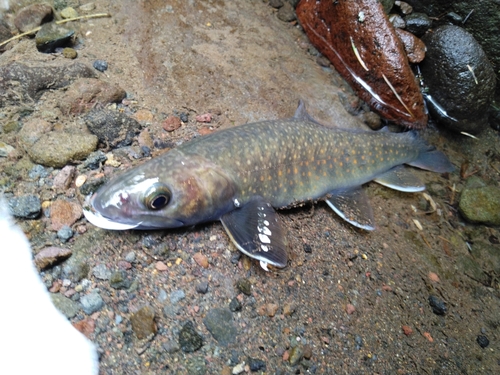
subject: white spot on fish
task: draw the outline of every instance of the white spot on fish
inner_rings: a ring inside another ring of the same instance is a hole
[[[266,252],[269,250],[268,246],[264,245],[261,245],[261,249]]]
[[[265,235],[271,236],[272,233],[271,232],[268,227],[263,227],[262,230]]]
[[[269,226],[270,222],[269,224],[269,221],[265,220],[263,221],[264,225]]]
[[[239,203],[238,199],[234,199],[234,201],[233,202],[235,207],[240,207],[240,201]]]
[[[270,238],[267,235],[263,234],[259,234],[259,238],[262,243],[266,244],[270,244],[271,242]]]
[[[261,260],[260,259],[260,264],[261,268],[268,272],[269,271],[267,267],[268,263],[267,265],[267,262],[265,262]]]

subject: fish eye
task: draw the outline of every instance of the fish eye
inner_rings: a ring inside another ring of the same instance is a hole
[[[167,186],[159,183],[156,183],[149,187],[144,196],[144,203],[146,207],[152,210],[158,210],[164,208],[169,202],[171,197],[171,193]]]

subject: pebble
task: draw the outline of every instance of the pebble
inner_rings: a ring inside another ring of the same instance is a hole
[[[200,252],[193,254],[193,258],[197,264],[201,267],[206,268],[208,268],[209,264],[208,259],[205,255]]]
[[[161,261],[159,261],[155,263],[155,268],[159,271],[166,271],[168,270],[168,266],[163,262]]]
[[[64,225],[62,228],[57,231],[57,237],[64,243],[68,241],[73,235],[74,234],[72,228],[67,225]]]
[[[131,315],[130,319],[132,328],[138,339],[142,340],[157,332],[157,328],[154,321],[155,315],[154,309],[151,306],[147,305],[140,309],[135,313]]]
[[[60,12],[61,17],[65,19],[70,19],[78,17],[78,13],[74,8],[70,7],[63,8]]]
[[[136,259],[136,253],[134,251],[130,251],[132,252],[127,253],[125,257],[125,260],[128,262],[133,263]]]
[[[397,35],[402,42],[405,50],[405,52],[409,62],[416,64],[421,62],[425,57],[426,46],[421,40],[411,33],[401,29],[395,29]]]
[[[347,313],[347,314],[351,315],[352,314],[356,311],[355,306],[351,304],[347,304],[345,309]]]
[[[14,152],[14,147],[11,146],[5,143],[0,141],[0,157],[7,157],[13,150]]]
[[[67,45],[72,37],[75,33],[75,31],[64,26],[53,23],[48,23],[43,25],[37,33],[35,39],[36,46],[39,51],[45,53],[50,53],[54,52],[56,48],[61,47]]]
[[[287,1],[286,1],[281,8],[280,7],[277,13],[277,15],[278,19],[284,22],[291,22],[297,19],[296,18],[295,10],[291,4]]]
[[[97,278],[101,280],[109,280],[111,277],[112,273],[109,269],[105,264],[97,264],[92,270],[92,274]]]
[[[500,188],[493,186],[470,187],[467,183],[466,186],[462,191],[459,202],[459,213],[469,222],[496,226],[500,226]]]
[[[182,328],[179,333],[179,343],[180,347],[183,352],[188,353],[196,351],[202,347],[203,343],[203,339],[201,335],[195,330],[194,325],[192,321],[187,321]]]
[[[117,289],[127,289],[131,286],[133,281],[132,278],[128,277],[127,273],[123,270],[119,270],[112,273],[109,279],[110,285],[112,288]]]
[[[93,170],[100,168],[102,163],[103,163],[107,160],[107,156],[106,155],[103,151],[99,150],[94,152],[93,152],[87,157],[83,163],[83,167],[86,168]]]
[[[409,336],[413,334],[413,330],[410,326],[404,325],[402,327],[403,333],[407,336]]]
[[[181,121],[179,117],[173,116],[169,116],[168,118],[163,121],[162,126],[165,131],[171,132],[181,127]]]
[[[80,305],[76,302],[75,302],[70,299],[59,293],[51,293],[50,296],[53,304],[66,318],[70,319],[76,316],[81,309]]]
[[[489,339],[484,335],[478,335],[476,339],[477,342],[481,348],[486,348],[489,344]]]
[[[121,112],[105,108],[95,108],[86,115],[84,116],[84,120],[90,132],[96,135],[101,143],[103,143],[113,148],[127,146],[131,144],[136,133],[140,132],[141,125],[134,119]]]
[[[236,297],[235,297],[231,299],[229,306],[229,308],[232,312],[241,311],[242,307],[242,305],[238,298]]]
[[[104,306],[104,302],[101,296],[96,292],[92,292],[88,294],[81,297],[80,302],[82,306],[84,312],[88,315],[90,315],[98,311]]]
[[[208,123],[212,121],[212,114],[210,113],[204,113],[206,114],[197,115],[195,118],[195,119],[197,122]]]
[[[233,322],[232,312],[227,309],[223,308],[211,308],[207,313],[203,321],[207,329],[218,343],[223,346],[226,346],[236,340],[237,331],[236,327]]]
[[[50,246],[52,247],[47,247],[41,250],[34,258],[34,262],[38,269],[42,270],[46,268],[71,256],[72,251],[68,249],[56,247]]]
[[[406,30],[411,33],[418,37],[422,36],[429,30],[432,25],[432,21],[426,14],[422,13],[415,12],[406,16],[405,19],[406,26]]]
[[[141,122],[150,123],[153,121],[154,117],[153,113],[151,111],[144,109],[140,109],[136,111],[133,116],[137,121]]]
[[[303,357],[303,349],[302,345],[298,345],[292,348],[291,349],[289,355],[289,361],[291,366],[294,366],[298,364]]]
[[[98,106],[104,106],[110,103],[117,103],[123,100],[126,96],[126,92],[121,87],[112,84],[108,82],[93,78],[80,78],[70,85],[63,98],[58,105],[59,109],[66,115],[71,114],[75,115],[85,113]]]
[[[78,55],[77,51],[73,48],[67,47],[63,49],[62,53],[65,58],[70,59],[75,59]]]
[[[263,360],[250,357],[248,357],[248,365],[250,369],[250,371],[254,372],[259,371],[266,371],[266,364]]]
[[[242,362],[233,367],[232,372],[233,375],[236,375],[241,373],[245,371],[245,362]]]
[[[93,67],[97,70],[101,72],[103,72],[107,70],[108,68],[108,63],[104,60],[95,60],[93,63]]]
[[[251,284],[249,280],[245,278],[239,278],[236,284],[237,289],[244,294],[248,296],[252,295],[251,294]]]
[[[48,21],[52,19],[52,7],[45,3],[36,4],[30,5],[19,10],[16,15],[14,19],[14,25],[23,33],[32,30],[40,25],[44,22]]]
[[[208,290],[208,282],[206,281],[202,281],[196,285],[196,292],[202,294],[206,294]]]
[[[48,176],[49,174],[48,170],[46,169],[41,165],[34,165],[32,169],[30,170],[28,174],[29,178],[35,180],[35,179],[44,178]]]
[[[185,293],[183,290],[179,289],[174,291],[170,294],[170,302],[174,305],[181,301],[181,300],[185,298]]]
[[[207,371],[206,367],[205,358],[202,356],[195,356],[191,357],[188,357],[187,361],[186,362],[186,369],[188,374],[191,375],[205,375]]]
[[[180,346],[179,345],[176,341],[172,340],[170,340],[162,344],[163,349],[168,353],[171,354],[176,352],[180,350]]]
[[[270,0],[269,3],[270,6],[277,9],[283,6],[284,2],[284,0]]]
[[[66,165],[58,172],[54,178],[53,183],[53,188],[58,189],[63,189],[65,190],[69,188],[75,175],[76,171],[76,167],[68,165]]]
[[[40,214],[41,210],[41,205],[40,198],[35,195],[22,195],[24,196],[14,197],[9,200],[9,204],[10,210],[12,215],[19,218],[28,219],[33,219],[37,218]]]
[[[78,220],[82,217],[82,208],[79,203],[62,199],[58,199],[52,203],[50,207],[51,226],[52,230],[57,231],[61,230],[64,227],[70,227]]]
[[[444,315],[447,311],[447,309],[444,301],[438,297],[431,294],[428,298],[429,304],[431,307],[434,313],[438,315]]]

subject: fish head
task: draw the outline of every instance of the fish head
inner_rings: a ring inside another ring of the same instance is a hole
[[[85,217],[93,224],[101,228],[118,230],[133,229],[150,229],[173,228],[195,224],[219,219],[221,215],[231,209],[235,183],[220,168],[201,158],[194,156],[181,158],[173,153],[169,152],[140,166],[134,168],[118,176],[99,188],[97,192],[87,198],[87,203],[84,208]]]

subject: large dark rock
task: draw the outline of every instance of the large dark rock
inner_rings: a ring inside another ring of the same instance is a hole
[[[446,116],[443,116],[442,111],[436,111],[434,106],[429,107],[432,113],[439,122],[455,131],[476,134],[488,126],[488,112],[493,96],[496,82],[493,69],[480,45],[469,32],[460,27],[447,25],[436,28],[434,32],[426,34],[423,40],[427,46],[426,57],[421,65],[421,69],[430,94],[433,98],[446,111]]]
[[[467,20],[464,26],[466,30],[470,32],[481,45],[493,66],[494,70],[497,74],[500,70],[500,42],[499,33],[500,17],[499,4],[498,0],[484,0],[480,2],[443,0],[404,0],[408,3],[411,4],[416,12],[423,12],[436,20],[447,21],[442,15],[453,11],[464,19],[473,9],[473,12]]]

